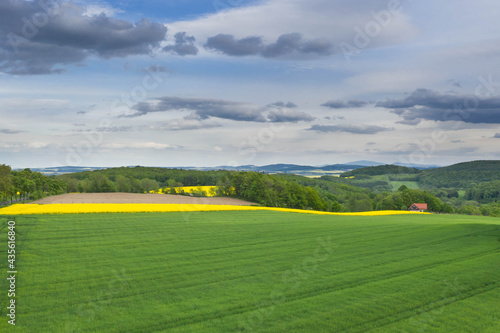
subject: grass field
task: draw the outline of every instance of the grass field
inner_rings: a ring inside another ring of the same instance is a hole
[[[419,183],[416,181],[390,181],[390,183],[394,191],[397,191],[402,185],[406,185],[409,189],[420,189]]]
[[[312,215],[267,211],[54,215],[15,216],[17,236],[16,332],[349,332],[500,332],[500,327],[500,227],[498,219],[463,216],[428,215],[406,215],[374,217]],[[0,267],[4,276],[0,280],[0,332],[9,331],[6,318],[7,264],[6,252],[7,218],[0,217],[2,247]]]

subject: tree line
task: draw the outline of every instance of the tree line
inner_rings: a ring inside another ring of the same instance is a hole
[[[44,196],[69,192],[91,193],[112,192],[145,193],[167,187],[217,185],[217,195],[233,197],[272,207],[280,207],[338,212],[353,212],[379,210],[405,210],[414,203],[427,203],[430,211],[442,213],[457,213],[475,215],[500,216],[500,180],[481,183],[460,194],[456,187],[421,190],[413,190],[402,185],[397,192],[390,187],[377,184],[384,175],[367,176],[365,180],[363,174],[355,175],[358,179],[356,183],[347,178],[326,176],[316,179],[287,174],[268,175],[263,173],[221,170],[207,171],[141,167],[125,167],[75,173],[48,177],[28,169],[13,172],[7,165],[1,165],[0,170],[0,196],[5,200],[11,201],[17,197],[29,197],[36,199]],[[419,174],[400,174],[397,178],[410,176],[414,177]],[[364,181],[368,182],[366,186],[357,186]]]
[[[0,168],[0,203],[4,203],[18,201],[23,201],[31,199],[36,200],[51,195],[66,193],[66,183],[62,180],[46,176],[38,172],[34,172],[29,169],[25,169],[20,171],[13,171],[10,166],[1,163]]]

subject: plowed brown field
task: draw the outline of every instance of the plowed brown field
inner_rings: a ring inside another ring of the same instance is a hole
[[[170,204],[198,204],[221,205],[256,205],[253,203],[233,198],[215,197],[204,197],[200,198],[180,195],[156,194],[117,193],[73,193],[67,194],[47,197],[30,203],[35,204],[60,204],[83,203],[147,203]]]

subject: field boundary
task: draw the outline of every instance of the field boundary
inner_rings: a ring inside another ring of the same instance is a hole
[[[342,213],[295,209],[251,206],[219,205],[191,204],[52,204],[48,205],[30,204],[17,204],[12,206],[0,209],[0,215],[27,215],[50,214],[74,214],[97,213],[134,213],[157,212],[199,212],[222,211],[255,211],[260,210],[309,214],[326,215],[361,216],[380,216],[391,215],[414,214],[431,214],[425,213],[406,211],[375,211],[350,213]]]

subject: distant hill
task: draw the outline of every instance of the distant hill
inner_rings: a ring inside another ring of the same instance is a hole
[[[402,166],[392,165],[380,165],[378,166],[373,166],[356,169],[345,173],[341,174],[341,177],[350,177],[358,175],[365,175],[374,176],[378,175],[401,174],[415,174],[420,173],[420,170],[415,168],[410,168]]]
[[[58,175],[70,173],[74,173],[86,171],[90,171],[106,169],[105,167],[89,167],[69,166],[64,166],[60,167],[40,168],[29,168],[33,171],[39,172],[47,176],[56,175]]]
[[[318,177],[324,175],[332,175],[337,176],[344,172],[374,166],[385,166],[377,162],[363,160],[344,164],[336,164],[317,166],[290,164],[275,164],[260,166],[253,165],[231,166],[201,167],[194,167],[190,166],[180,167],[157,167],[157,168],[190,170],[205,171],[223,170],[240,171],[251,171],[267,173],[278,173],[293,174]],[[62,167],[38,168],[31,169],[46,175],[57,175],[87,171],[92,171],[96,170],[109,169],[109,167],[90,167],[68,166],[60,166]],[[434,166],[420,166],[416,169],[432,168]]]
[[[405,163],[396,162],[394,165],[401,166],[410,167],[408,168],[425,169],[431,169],[440,168],[443,166],[439,165],[425,165],[421,164]]]
[[[469,162],[459,163],[451,166],[428,170],[423,171],[419,176],[419,180],[421,187],[426,188],[452,188],[450,187],[465,189],[475,186],[481,183],[500,180],[500,161],[496,160],[480,160]]]
[[[374,161],[361,160],[359,161],[355,161],[347,163],[346,164],[354,165],[358,165],[366,167],[373,166],[385,165],[385,163],[374,162]]]
[[[410,180],[418,181],[419,186],[424,189],[441,188],[449,188],[468,189],[482,183],[493,181],[500,180],[500,161],[492,160],[486,160],[482,161],[476,161],[459,163],[450,166],[431,169],[420,170],[416,168],[411,168],[395,165],[388,165],[374,166],[355,169],[341,174],[340,178],[364,175],[365,178],[369,176],[375,176],[388,175],[390,180]],[[355,179],[350,182],[359,186],[363,185],[357,184]],[[415,175],[410,177],[403,175]]]

